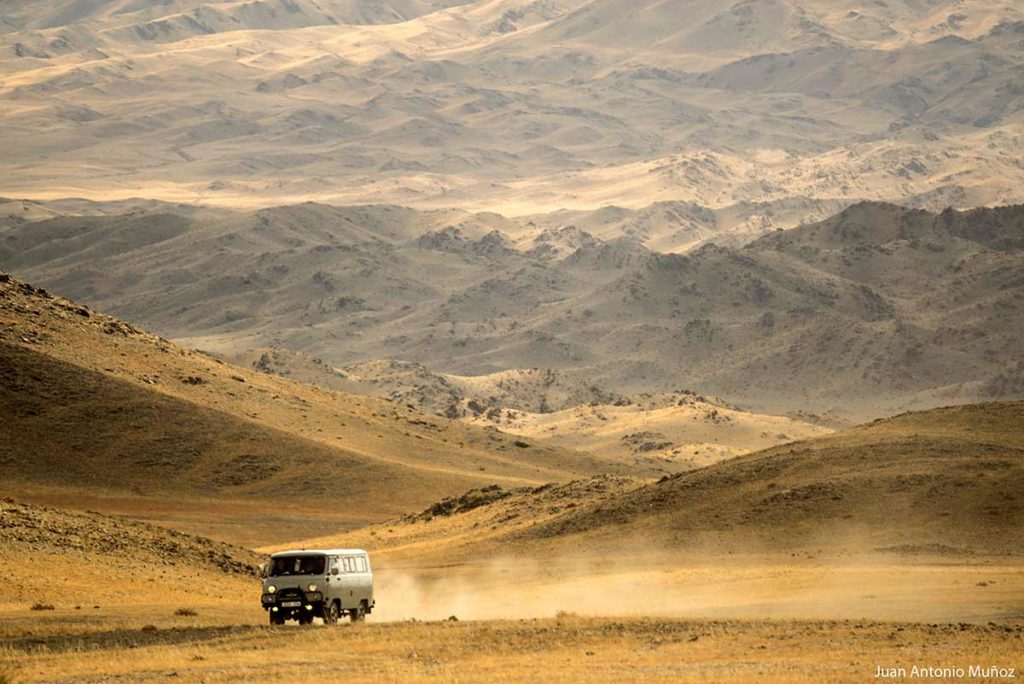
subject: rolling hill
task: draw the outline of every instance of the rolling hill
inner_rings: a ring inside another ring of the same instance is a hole
[[[526,484],[569,479],[583,473],[624,471],[626,467],[570,450],[534,446],[518,438],[419,413],[381,399],[344,394],[230,366],[2,274],[0,281],[0,400],[5,417],[0,444],[0,466],[5,492],[23,499],[126,513],[219,538],[247,543],[295,537],[300,530],[351,525],[384,518],[475,484]]]
[[[1019,556],[1024,526],[1024,452],[1020,446],[1024,402],[1002,402],[937,409],[881,420],[832,435],[805,440],[732,459],[645,485],[631,480],[600,478],[547,487],[515,490],[493,488],[442,501],[416,515],[314,543],[372,544],[391,563],[429,564],[431,556],[480,560],[503,556],[552,558],[593,556],[597,559],[634,555],[672,566],[706,554],[743,554],[774,557],[822,553],[852,559],[882,554],[894,558]]]
[[[912,553],[947,548],[1016,555],[1024,529],[1024,502],[1021,495],[1024,464],[1019,435],[1024,404],[1017,402],[972,405],[906,414],[831,436],[771,449],[652,485],[623,498],[536,531],[536,537],[600,530],[615,536],[617,525],[651,530],[678,546],[729,537],[735,545],[758,541],[772,547],[830,546]]]

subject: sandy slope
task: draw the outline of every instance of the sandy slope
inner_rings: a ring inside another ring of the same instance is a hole
[[[652,460],[661,462],[673,469],[702,467],[726,458],[780,443],[828,434],[831,429],[786,417],[765,415],[737,410],[690,394],[669,394],[639,398],[624,405],[588,404],[550,413],[534,413],[506,410],[494,421],[485,414],[471,420],[482,425],[497,423],[504,431],[562,446],[573,445],[594,454],[618,457],[638,464]]]

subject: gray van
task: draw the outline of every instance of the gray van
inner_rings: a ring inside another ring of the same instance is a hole
[[[296,620],[303,625],[311,624],[315,617],[321,617],[325,624],[335,624],[342,615],[348,615],[352,622],[362,621],[374,609],[373,576],[367,551],[359,549],[334,549],[330,550],[299,550],[274,553],[268,563],[261,566],[263,578],[262,606],[267,611],[271,625],[282,625],[287,620]]]

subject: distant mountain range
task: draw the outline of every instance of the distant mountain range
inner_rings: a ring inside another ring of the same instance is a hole
[[[876,203],[858,204],[822,222],[767,234],[740,248],[705,243],[683,255],[653,252],[636,237],[601,238],[576,225],[545,225],[488,214],[415,210],[385,206],[337,207],[309,204],[244,213],[158,205],[81,215],[56,206],[9,203],[9,217],[22,207],[37,220],[8,220],[0,230],[0,267],[199,348],[237,358],[248,350],[279,347],[318,358],[328,368],[346,368],[348,379],[438,413],[462,399],[496,397],[495,405],[530,411],[552,410],[641,393],[689,389],[762,411],[842,412],[860,418],[906,408],[1024,395],[1020,339],[1024,330],[1024,206],[935,213]],[[446,394],[440,374],[475,376],[533,368],[557,372],[546,385],[522,375],[512,384],[522,396],[492,389]],[[392,363],[366,364],[386,358],[423,364],[416,381]]]
[[[1015,0],[890,0],[868,4],[851,0],[684,0],[172,0],[167,2],[30,0],[0,9],[0,133],[6,143],[0,165],[0,194],[21,197],[150,198],[252,208],[314,200],[336,204],[395,203],[423,208],[452,207],[522,216],[560,210],[589,211],[612,205],[639,210],[656,202],[685,202],[720,211],[803,199],[807,209],[751,217],[786,227],[815,220],[858,200],[881,200],[936,210],[1023,202],[1024,10]]]

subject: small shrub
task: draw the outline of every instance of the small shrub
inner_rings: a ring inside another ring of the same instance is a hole
[[[557,626],[570,626],[578,624],[580,619],[578,614],[574,612],[559,610],[555,616]]]
[[[50,611],[55,610],[55,606],[53,604],[49,604],[38,602],[31,606],[31,611]]]
[[[196,611],[190,608],[180,608],[175,611],[174,616],[190,617],[199,615]]]

